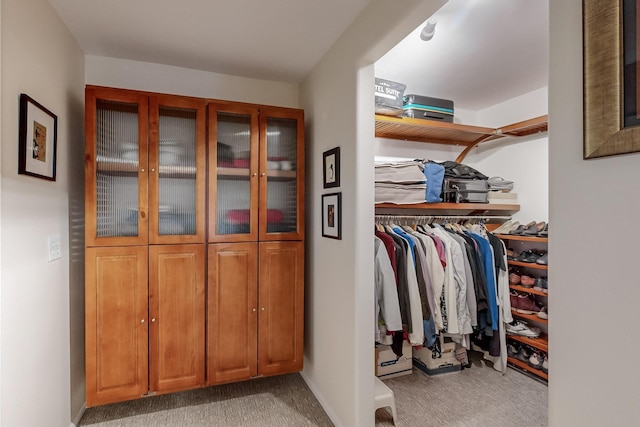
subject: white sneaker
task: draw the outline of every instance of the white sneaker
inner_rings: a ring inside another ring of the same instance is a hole
[[[531,338],[538,338],[541,332],[539,328],[535,327],[529,327],[523,322],[517,320],[513,322],[506,325],[506,330],[507,334],[524,336]]]

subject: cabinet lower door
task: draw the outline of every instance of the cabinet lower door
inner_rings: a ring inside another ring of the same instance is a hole
[[[85,322],[86,332],[86,407],[138,398],[148,391],[148,307],[147,246],[88,248],[86,252]]]
[[[257,283],[258,243],[220,243],[209,245],[208,258],[208,282],[207,381],[209,385],[248,379],[257,374]]]
[[[149,247],[149,291],[149,358],[150,392],[164,393],[204,386],[205,334],[205,244],[187,244],[185,245],[155,245]]]
[[[259,290],[258,371],[262,376],[301,371],[303,366],[304,292],[304,244],[300,240],[289,242],[263,242],[259,244]]]

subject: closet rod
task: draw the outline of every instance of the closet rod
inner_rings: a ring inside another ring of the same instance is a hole
[[[375,215],[375,222],[378,223],[412,223],[425,224],[436,221],[451,221],[455,222],[461,220],[479,221],[484,222],[489,222],[492,220],[498,220],[499,222],[503,222],[512,218],[509,216],[489,216],[467,215],[401,215],[382,214],[378,215]]]

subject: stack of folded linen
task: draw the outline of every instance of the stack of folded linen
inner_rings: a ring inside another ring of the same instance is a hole
[[[512,192],[514,184],[514,182],[505,180],[500,177],[490,177],[487,182],[489,187],[488,200],[489,204],[518,204],[518,193]]]
[[[375,203],[384,203],[405,204],[424,203],[426,199],[426,178],[424,174],[424,164],[422,160],[410,160],[406,161],[375,163]]]

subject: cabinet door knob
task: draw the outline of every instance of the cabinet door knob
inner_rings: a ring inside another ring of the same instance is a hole
[[[157,321],[155,320],[157,319],[153,318],[152,317],[151,322],[155,323]]]
[[[263,172],[261,175],[262,177],[266,176],[266,173]]]
[[[253,308],[252,311],[255,312],[256,312],[256,308]]]
[[[155,168],[152,168],[151,171],[154,172],[155,172]]]
[[[142,167],[141,172],[145,172],[145,169],[143,168]]]
[[[255,176],[253,177],[257,176],[257,174],[255,171],[252,176]]]
[[[145,321],[145,319],[143,319],[139,322],[142,323],[146,322]]]
[[[265,308],[263,307],[262,306],[261,311],[265,311]]]

